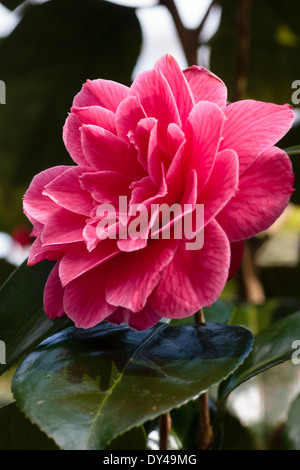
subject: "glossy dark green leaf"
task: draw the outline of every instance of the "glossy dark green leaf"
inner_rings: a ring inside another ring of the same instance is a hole
[[[0,407],[0,450],[55,450],[59,449],[52,439],[50,438],[43,432],[24,415],[16,405],[16,403],[12,403],[2,407]]]
[[[147,435],[145,430],[143,426],[141,426],[132,429],[117,437],[107,446],[106,446],[105,450],[111,450],[109,451],[118,450],[127,450],[125,451],[134,450],[147,450]]]
[[[87,79],[110,79],[127,85],[131,85],[131,75],[141,49],[141,30],[134,9],[99,0],[52,0],[44,3],[33,5],[28,1],[20,22],[10,35],[1,41],[0,48],[1,80],[6,83],[6,105],[0,107],[0,126],[1,130],[0,147],[0,225],[2,230],[11,231],[16,223],[23,222],[22,209],[22,196],[36,173],[52,166],[63,164],[74,165],[64,146],[62,136],[62,129],[74,97]]]
[[[54,264],[46,261],[28,268],[26,260],[20,267],[16,269],[2,286],[0,290],[0,340],[5,342],[6,348],[6,364],[0,364],[0,374],[6,370],[17,361],[26,353],[30,351],[46,338],[52,335],[61,329],[73,323],[69,319],[63,318],[52,321],[48,319],[43,309],[43,291],[46,280]]]
[[[287,360],[291,360],[294,351],[292,347],[294,340],[300,338],[300,311],[278,321],[256,335],[252,352],[240,368],[224,382],[220,386],[220,392],[219,396],[221,404],[232,391],[241,384],[258,374],[270,368]]]
[[[289,411],[288,416],[283,428],[283,441],[285,450],[300,450],[300,395],[298,395],[292,404]]]
[[[18,368],[13,378],[12,389],[17,402],[26,415],[58,443],[60,447],[66,449],[103,449],[113,438],[190,400],[217,384],[235,370],[249,353],[252,346],[253,336],[249,331],[241,327],[214,324],[194,325],[170,325],[161,323],[148,330],[136,332],[125,326],[115,327],[105,322],[89,330],[82,330],[71,327],[49,338],[26,358]]]

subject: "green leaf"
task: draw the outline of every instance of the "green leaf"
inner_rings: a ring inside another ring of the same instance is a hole
[[[62,129],[74,97],[87,79],[110,79],[127,85],[131,85],[131,75],[141,49],[141,28],[134,9],[98,0],[53,0],[37,5],[27,4],[20,22],[10,35],[2,40],[0,47],[1,78],[6,84],[6,105],[0,107],[0,126],[1,130],[0,149],[0,227],[9,233],[17,223],[24,223],[21,204],[23,195],[34,175],[39,172],[52,166],[64,164],[69,165],[73,163],[63,143]]]
[[[285,450],[300,450],[300,393],[294,401],[291,406],[289,411],[287,420],[284,425],[283,430],[283,441]]]
[[[125,433],[117,437],[107,446],[106,446],[105,450],[128,450],[126,451],[133,450],[146,450],[147,446],[147,435],[145,429],[141,426],[132,429]]]
[[[284,149],[285,152],[290,156],[299,155],[300,153],[300,145],[296,145],[298,146],[289,147]]]
[[[225,382],[220,385],[219,394],[219,400],[222,403],[234,389],[247,380],[268,369],[287,360],[291,360],[293,351],[292,346],[294,340],[300,337],[300,311],[276,322],[266,329],[257,334],[255,338],[253,350],[242,366],[237,369],[235,373],[230,376]]]
[[[5,342],[6,350],[6,364],[0,364],[0,374],[6,370],[17,361],[26,353],[30,351],[46,338],[73,323],[65,318],[61,318],[54,321],[49,320],[43,309],[43,291],[46,280],[54,264],[46,261],[31,267],[27,267],[26,260],[20,267],[15,270],[3,285],[0,290],[0,340]]]
[[[52,439],[51,439],[26,417],[24,415],[16,405],[16,403],[12,403],[2,407],[0,407],[0,450],[58,450],[58,448]]]
[[[249,331],[241,327],[213,324],[176,326],[161,323],[148,330],[136,332],[125,326],[116,327],[107,323],[103,323],[87,331],[71,327],[49,338],[33,352],[27,356],[14,375],[12,386],[15,399],[26,415],[50,436],[64,449],[102,449],[115,437],[193,399],[221,381],[239,366],[251,349],[253,337]]]

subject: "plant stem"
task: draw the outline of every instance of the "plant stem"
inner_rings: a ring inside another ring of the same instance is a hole
[[[162,450],[168,450],[168,448],[169,434],[171,429],[172,423],[171,417],[169,411],[168,413],[164,414],[159,417],[159,426],[160,436],[159,449]]]
[[[212,0],[202,20],[198,26],[193,29],[185,27],[181,19],[176,6],[174,0],[159,0],[159,4],[165,6],[168,10],[172,17],[180,40],[189,66],[197,65],[197,53],[199,45],[199,36],[204,26],[211,9],[220,0]]]
[[[210,420],[209,405],[209,399],[208,392],[204,392],[206,393],[201,394],[198,400],[199,422],[198,450],[211,450],[214,438],[213,431]],[[205,319],[203,309],[200,309],[194,316],[194,320],[196,324],[205,323]]]
[[[235,100],[240,100],[244,98],[247,90],[248,78],[248,69],[250,52],[251,38],[251,18],[252,0],[240,0],[240,4],[238,12],[238,22],[237,26],[238,32],[238,47],[237,70],[237,74],[235,96]]]
[[[198,446],[199,450],[210,450],[212,447],[214,436],[212,427],[210,422],[209,405],[209,401],[208,392],[204,392],[198,399],[199,419],[199,431]]]

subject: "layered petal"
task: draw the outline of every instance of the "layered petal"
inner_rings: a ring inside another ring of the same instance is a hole
[[[289,157],[280,149],[276,147],[271,147],[256,159],[250,167],[240,176],[238,192],[235,195],[218,215],[217,220],[223,228],[231,241],[237,241],[249,238],[263,231],[273,224],[286,207],[293,191],[294,176],[292,172],[292,166]]]
[[[224,287],[227,280],[230,261],[230,245],[227,236],[216,222],[214,220],[204,228],[204,244],[202,249],[196,251],[192,250],[187,250],[184,241],[180,243],[172,261],[167,266],[164,270],[160,282],[154,291],[150,296],[148,302],[158,314],[168,318],[182,318],[193,314],[202,307],[210,305],[217,300]]]
[[[68,250],[61,260],[59,268],[59,274],[63,286],[65,286],[73,280],[96,267],[105,263],[119,253],[115,240],[107,239],[101,241],[93,251],[89,252],[84,243],[78,243]]]
[[[126,308],[134,312],[138,312],[144,308],[147,302],[148,297],[159,282],[161,277],[161,271],[171,262],[179,242],[175,240],[164,240],[154,241],[150,240],[146,248],[134,252],[121,254],[118,258],[107,280],[106,289],[106,297],[108,302],[113,305]]]
[[[184,75],[192,91],[195,102],[197,103],[201,101],[208,101],[217,104],[221,109],[225,108],[227,101],[227,89],[225,85],[221,79],[208,70],[206,68],[194,65],[185,70],[184,71]]]
[[[65,316],[63,304],[63,299],[64,291],[58,274],[59,262],[57,262],[49,275],[45,285],[43,296],[43,301],[45,312],[50,319],[54,319],[56,318]]]
[[[47,245],[55,245],[79,242],[83,240],[83,230],[85,226],[86,217],[67,210],[63,208],[58,208],[48,218],[41,234],[41,240],[44,246]]]
[[[170,87],[166,79],[160,71],[159,69],[152,69],[152,70],[144,72],[137,77],[130,88],[130,95],[134,95],[138,96],[147,117],[153,117],[158,119],[158,134],[160,149],[163,151],[167,151],[167,143],[166,132],[167,128],[170,123],[175,123],[181,126],[181,121],[177,105]]]
[[[219,149],[225,117],[225,115],[219,107],[213,103],[205,102],[199,102],[193,109],[190,114],[188,119],[186,128],[185,163],[186,167],[195,169],[197,173],[199,191],[204,187],[209,177],[212,170],[216,154]]]
[[[111,315],[106,320],[113,324],[118,325],[123,323],[129,325],[132,329],[139,330],[144,330],[152,327],[161,320],[161,316],[156,313],[150,305],[146,304],[146,306],[140,311],[136,313],[133,313],[129,310],[125,308],[120,307]]]
[[[138,96],[130,96],[123,101],[119,106],[116,112],[116,122],[117,132],[119,137],[126,141],[129,137],[130,133],[134,133],[138,124],[141,119],[147,118],[139,100]]]
[[[83,174],[80,179],[81,187],[92,195],[93,199],[103,204],[106,203],[111,203],[117,206],[119,205],[119,196],[123,196],[128,197],[130,193],[129,187],[130,181],[127,176],[115,171],[102,171],[98,172],[92,172]]]
[[[33,223],[37,221],[44,224],[49,216],[57,208],[57,204],[51,199],[47,195],[43,194],[44,188],[51,182],[66,171],[73,167],[65,166],[58,166],[43,171],[36,175],[33,179],[28,190],[25,192],[23,203],[23,208],[26,215]]]
[[[81,136],[80,131],[81,123],[77,116],[73,113],[70,113],[67,118],[64,125],[63,130],[63,138],[64,144],[66,148],[74,162],[79,165],[88,166],[88,163],[85,158],[83,154],[81,143]]]
[[[220,146],[220,150],[228,148],[235,150],[239,156],[240,174],[246,171],[256,158],[263,152],[278,142],[292,126],[294,119],[294,114],[290,105],[279,105],[251,100],[245,100],[229,104],[225,110],[226,118],[222,134],[222,140]]]
[[[154,67],[160,70],[163,75],[166,79],[169,85],[174,97],[176,103],[183,127],[185,123],[190,112],[195,104],[195,100],[192,92],[189,85],[186,77],[181,70],[178,63],[172,56],[167,54],[165,55],[155,63]]]
[[[228,149],[219,152],[216,156],[213,168],[208,181],[204,188],[200,193],[198,197],[198,203],[204,204],[204,221],[205,225],[217,215],[236,193],[239,182],[239,163],[237,154],[232,150]]]
[[[43,260],[46,259],[50,261],[53,261],[61,259],[63,255],[67,252],[69,248],[69,244],[49,245],[43,245],[40,234],[33,243],[30,248],[28,259],[28,265],[34,265]]]
[[[107,109],[100,106],[96,106],[78,107],[72,106],[71,111],[72,115],[76,116],[80,123],[80,127],[82,124],[91,125],[95,125],[103,128],[113,133],[116,133],[115,114],[111,111]]]
[[[110,80],[100,79],[94,80],[87,80],[83,86],[81,90],[75,97],[73,102],[73,106],[77,107],[98,106],[104,107],[110,111],[115,112],[120,103],[128,96],[129,89],[125,86],[116,82]]]
[[[104,264],[88,271],[68,284],[64,290],[64,296],[63,300],[64,310],[68,313],[68,317],[74,321],[76,327],[81,328],[91,328],[105,319],[112,314],[116,307],[111,305],[106,301],[105,290],[106,279],[110,269],[109,263]]]
[[[43,195],[47,196],[58,205],[70,211],[80,214],[88,216],[92,210],[94,206],[93,200],[89,192],[82,189],[80,183],[80,177],[90,168],[82,167],[72,167],[61,174],[50,183],[46,185],[43,191]]]
[[[117,171],[121,173],[126,173],[127,169],[127,146],[125,142],[116,135],[105,129],[92,125],[85,125],[81,127],[81,142],[84,155],[89,164],[97,171],[109,170],[110,171]]]

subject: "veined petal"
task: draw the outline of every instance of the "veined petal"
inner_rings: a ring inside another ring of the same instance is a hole
[[[130,95],[137,95],[145,112],[147,117],[153,117],[158,119],[158,137],[160,149],[165,153],[167,150],[167,138],[166,133],[169,123],[175,123],[181,126],[181,121],[178,110],[177,105],[170,87],[167,81],[159,69],[152,69],[152,70],[141,73],[134,81],[130,89]]]
[[[184,75],[187,80],[196,102],[197,103],[201,101],[209,101],[214,103],[218,105],[221,109],[225,108],[227,100],[227,89],[225,85],[221,79],[215,75],[210,71],[203,67],[194,65],[185,70],[184,71]]]
[[[63,304],[63,294],[64,292],[60,280],[58,273],[59,262],[57,262],[53,268],[46,282],[43,295],[43,303],[46,315],[51,319],[65,316]]]
[[[66,148],[75,163],[82,166],[88,166],[88,163],[85,158],[83,154],[81,143],[81,136],[80,131],[81,123],[77,116],[74,113],[70,113],[67,118],[64,125],[63,130],[63,140]]]
[[[85,243],[79,243],[70,248],[64,256],[62,257],[59,268],[59,274],[63,287],[64,287],[73,280],[90,270],[108,261],[119,253],[116,243],[116,240],[110,239],[105,239],[100,242],[93,251],[89,252],[86,247]]]
[[[106,319],[111,323],[117,325],[123,324],[123,323],[138,331],[147,329],[153,326],[161,320],[161,316],[156,313],[150,305],[146,304],[146,305],[140,312],[134,313],[127,309],[121,307],[117,308],[115,312],[110,316]]]
[[[100,106],[96,106],[78,107],[73,106],[71,109],[72,114],[76,116],[80,123],[80,128],[82,124],[89,125],[95,125],[103,128],[113,133],[116,133],[115,114],[107,109]],[[80,131],[79,133],[79,142],[80,140]]]
[[[230,247],[228,239],[223,231],[214,220],[204,228],[204,246],[199,250],[186,250],[184,240],[180,243],[172,261],[167,265],[162,274],[161,280],[156,288],[149,298],[148,302],[158,314],[168,318],[181,318],[192,315],[201,308],[210,305],[218,299],[224,287],[227,280],[230,261]]]
[[[47,195],[43,194],[43,191],[46,186],[56,178],[67,170],[75,167],[65,166],[56,166],[41,172],[34,177],[29,187],[24,196],[23,206],[26,216],[34,223],[35,220],[43,224],[47,221],[47,219],[52,212],[58,208],[57,204],[51,199]]]
[[[291,161],[284,151],[276,147],[271,147],[256,159],[248,169],[240,176],[238,192],[217,216],[217,220],[225,231],[231,241],[236,241],[249,238],[263,231],[273,224],[283,211],[287,205],[293,190],[294,174],[293,176]]]
[[[70,246],[69,244],[51,245],[47,245],[45,246],[42,244],[40,234],[33,243],[30,248],[28,259],[28,266],[34,265],[41,261],[46,259],[50,261],[60,260],[66,252]]]
[[[54,245],[72,243],[83,241],[83,231],[85,224],[86,216],[80,215],[59,207],[47,220],[41,235],[41,240],[44,245]]]
[[[57,177],[50,183],[46,185],[42,195],[47,196],[60,206],[66,209],[76,213],[88,216],[94,207],[93,200],[89,193],[81,188],[79,179],[83,173],[90,170],[90,168],[80,167],[72,167]]]
[[[135,132],[138,122],[146,117],[145,113],[143,109],[137,96],[130,96],[123,101],[122,101],[118,108],[116,112],[116,123],[118,136],[124,140],[129,140],[129,132]]]
[[[128,172],[127,165],[127,153],[128,147],[126,143],[114,134],[100,127],[92,125],[83,125],[81,128],[81,140],[83,152],[87,161],[97,171],[101,171],[106,170],[122,172]]]
[[[146,306],[147,299],[160,280],[162,270],[169,264],[173,257],[178,244],[178,240],[159,240],[159,242],[150,240],[146,247],[142,250],[121,254],[116,261],[116,263],[108,278],[106,286],[106,297],[108,302],[113,305],[123,307],[135,312],[142,310]]]
[[[169,54],[165,55],[155,63],[154,67],[160,70],[167,81],[170,87],[177,105],[182,124],[184,125],[190,112],[195,104],[195,101],[187,80],[179,66],[178,62]]]
[[[139,161],[145,170],[149,169],[148,168],[148,154],[149,142],[152,129],[157,125],[157,120],[154,118],[147,118],[140,120],[137,126],[134,138],[135,143],[139,151],[138,158]]]
[[[256,158],[263,152],[278,142],[292,126],[294,119],[294,114],[291,105],[279,105],[251,100],[245,100],[232,103],[227,106],[225,110],[226,118],[222,134],[223,138],[220,145],[220,150],[228,148],[235,150],[239,157],[240,173],[246,171]]]
[[[198,189],[199,193],[205,185],[209,177],[212,170],[216,154],[219,149],[225,117],[224,113],[216,104],[208,102],[199,102],[193,109],[189,116],[186,127],[185,161],[188,168],[197,170]]]
[[[64,309],[68,317],[73,320],[77,328],[91,328],[111,315],[116,308],[107,302],[105,296],[105,284],[110,267],[108,262],[104,265],[102,265],[90,270],[78,278],[69,283],[64,290],[64,297],[63,301]]]
[[[236,193],[239,182],[239,162],[238,157],[235,151],[228,149],[217,153],[211,174],[205,186],[198,196],[198,203],[204,204],[204,221],[205,225],[208,223],[217,215]]]
[[[94,199],[102,204],[105,203],[119,204],[119,197],[124,196],[128,197],[130,193],[129,186],[130,182],[126,176],[118,172],[112,171],[102,171],[98,172],[94,172],[88,173],[83,174],[80,180],[81,186],[84,190],[89,191],[93,198]]]
[[[113,112],[115,112],[121,101],[123,101],[128,95],[129,88],[125,86],[116,82],[110,80],[100,79],[94,80],[87,80],[83,86],[81,90],[75,97],[73,103],[74,107],[84,107],[97,105],[105,108]]]

